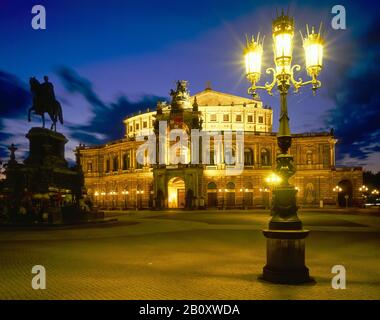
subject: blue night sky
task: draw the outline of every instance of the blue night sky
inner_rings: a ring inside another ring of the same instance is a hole
[[[20,148],[17,155],[20,159],[28,148],[25,133],[34,125],[40,126],[39,116],[31,123],[27,123],[27,109],[32,105],[28,82],[31,75],[40,79],[46,74],[55,86],[56,96],[63,106],[65,125],[57,128],[71,140],[67,146],[67,157],[72,158],[72,151],[78,143],[97,144],[122,137],[124,132],[122,118],[138,110],[155,107],[157,100],[168,99],[168,93],[178,79],[189,80],[191,94],[204,90],[207,81],[211,81],[213,89],[246,97],[248,84],[243,75],[242,48],[246,34],[266,33],[264,67],[273,66],[271,23],[277,9],[289,8],[296,21],[294,63],[304,64],[299,30],[305,31],[306,23],[317,26],[323,21],[326,41],[326,58],[321,78],[323,86],[314,98],[308,88],[302,88],[300,93],[289,97],[291,128],[294,133],[329,130],[333,127],[338,140],[338,165],[363,165],[367,169],[380,171],[380,91],[375,83],[380,72],[380,15],[379,4],[362,1],[351,2],[343,1],[260,1],[246,0],[160,1],[72,0],[58,1],[0,0],[0,157],[5,158],[9,155],[6,146],[13,142]],[[37,4],[45,5],[47,15],[47,30],[34,30],[31,26],[31,8]],[[337,4],[345,5],[347,17],[347,30],[334,30],[331,26],[331,8]],[[274,109],[274,130],[277,130],[279,97],[260,92],[263,102]]]

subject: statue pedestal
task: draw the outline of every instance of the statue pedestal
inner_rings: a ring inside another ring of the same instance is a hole
[[[68,141],[64,135],[60,133],[43,128],[34,127],[30,130],[26,136],[29,140],[30,146],[29,156],[25,159],[24,163],[28,165],[54,167],[67,167],[67,163],[65,159],[64,150],[65,145]]]
[[[307,230],[263,230],[263,234],[267,239],[267,263],[263,270],[263,280],[274,283],[289,284],[295,284],[311,282],[312,280],[309,275],[309,270],[305,265],[305,239],[310,231]]]

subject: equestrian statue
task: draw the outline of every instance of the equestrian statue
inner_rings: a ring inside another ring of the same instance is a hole
[[[32,107],[28,110],[28,121],[31,122],[31,113],[32,111],[36,114],[42,117],[43,128],[45,128],[45,119],[44,114],[48,113],[52,122],[50,130],[56,131],[56,124],[58,120],[63,125],[63,121],[62,108],[59,102],[55,99],[54,87],[52,83],[48,81],[48,77],[44,75],[44,83],[40,83],[35,77],[31,77],[29,82],[30,84],[30,88],[33,98],[33,103]]]

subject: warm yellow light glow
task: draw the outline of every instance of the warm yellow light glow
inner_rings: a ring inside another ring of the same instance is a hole
[[[168,197],[168,202],[171,204],[175,203],[176,205],[177,201],[177,190],[171,190]]]
[[[99,192],[97,191],[95,191],[94,195],[97,196],[99,196]]]
[[[275,58],[290,57],[292,56],[292,40],[293,36],[291,34],[287,33],[280,33],[274,37],[275,49]]]
[[[375,195],[378,195],[379,193],[379,191],[375,189],[371,192],[371,193]]]
[[[292,52],[293,46],[292,42],[294,33],[294,20],[283,14],[277,17],[273,22],[272,29],[274,48],[274,59],[276,66],[276,72],[279,74],[290,74],[291,63],[292,59]]]
[[[363,192],[367,192],[368,190],[368,186],[367,188],[364,184],[363,186],[359,188],[359,191]]]
[[[260,79],[261,69],[262,59],[263,49],[262,45],[257,42],[259,41],[254,41],[253,37],[252,40],[249,44],[248,42],[244,53],[246,72],[248,78],[252,78],[254,81],[258,81]]]
[[[314,29],[311,34],[310,34],[304,39],[304,43],[303,45],[305,53],[305,57],[306,67],[307,71],[310,76],[317,76],[322,69],[323,61],[323,40],[319,34],[314,33]]]
[[[342,190],[342,188],[338,186],[336,186],[333,188],[333,192],[341,192]]]
[[[265,180],[268,184],[275,185],[279,184],[282,180],[280,176],[279,176],[274,173],[272,173],[272,174],[265,178]]]

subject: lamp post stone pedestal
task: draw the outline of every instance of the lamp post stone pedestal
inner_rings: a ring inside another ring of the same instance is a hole
[[[289,284],[295,284],[308,282],[312,281],[309,275],[309,270],[305,265],[305,238],[309,235],[309,230],[263,230],[263,234],[267,239],[267,263],[263,269],[263,280],[276,283]]]

